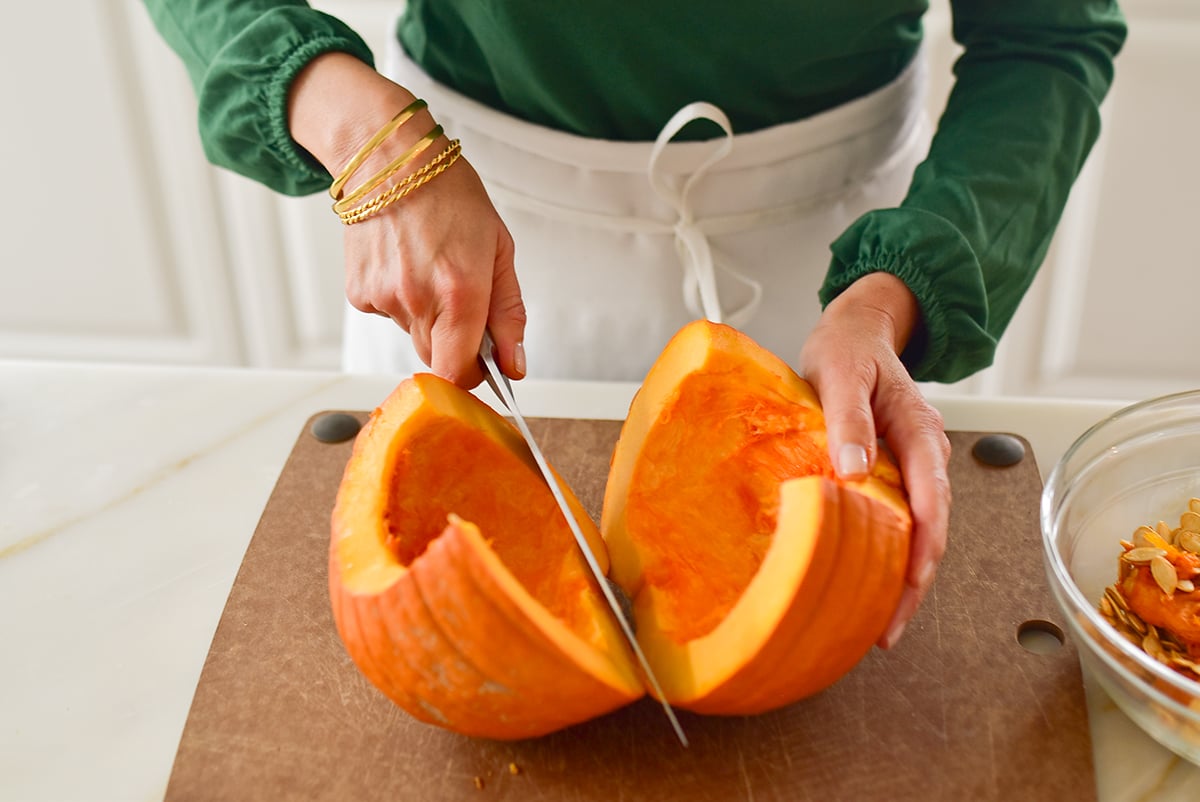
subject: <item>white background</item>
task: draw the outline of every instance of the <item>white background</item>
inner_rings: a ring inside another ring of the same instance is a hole
[[[138,0],[67,0],[55,3],[23,2],[6,10],[10,34],[0,55],[5,117],[0,136],[9,179],[0,220],[5,263],[0,273],[0,356],[155,363],[337,368],[342,312],[341,228],[323,195],[290,200],[204,162],[196,131],[194,95],[181,64],[159,39]],[[1200,328],[1193,309],[1200,301],[1200,262],[1195,241],[1200,222],[1200,154],[1200,3],[1195,0],[1124,0],[1131,36],[1117,63],[1117,81],[1104,107],[1105,130],[1075,190],[1047,261],[1013,322],[995,366],[951,390],[992,395],[1045,395],[1136,399],[1200,385]],[[352,24],[380,55],[398,5],[396,0],[327,1],[315,4]],[[947,0],[935,0],[927,24],[934,63],[930,113],[937,116],[952,80]]]

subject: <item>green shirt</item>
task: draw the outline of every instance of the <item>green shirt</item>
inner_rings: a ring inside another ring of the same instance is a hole
[[[955,66],[956,82],[931,147],[900,207],[866,213],[832,244],[833,258],[819,297],[824,305],[866,272],[887,271],[903,279],[920,302],[923,326],[902,356],[916,380],[956,381],[990,364],[1000,337],[1041,264],[1073,183],[1100,130],[1099,106],[1113,79],[1113,60],[1125,40],[1126,27],[1115,0],[952,0],[955,38],[965,49]],[[860,96],[890,81],[908,64],[919,46],[926,0],[761,0],[730,7],[706,0],[633,3],[521,0],[409,0],[396,32],[409,55],[434,78],[493,107],[546,126],[604,139],[650,140],[677,109],[698,98],[713,102],[727,112],[737,133],[794,121]],[[209,159],[290,195],[327,189],[331,176],[287,134],[286,97],[290,81],[309,60],[326,51],[346,51],[371,63],[372,56],[360,37],[339,21],[294,0],[144,0],[159,30],[185,62],[198,94],[201,137]],[[684,135],[711,136],[694,125]]]

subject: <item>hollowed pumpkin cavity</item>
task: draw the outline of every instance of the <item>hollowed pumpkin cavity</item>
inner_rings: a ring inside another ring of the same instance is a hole
[[[390,489],[384,515],[388,545],[401,565],[410,566],[445,529],[450,515],[482,525],[481,534],[492,551],[517,582],[552,615],[566,623],[577,634],[595,643],[596,639],[589,573],[569,528],[549,490],[529,462],[484,432],[453,416],[428,414],[429,421],[414,426],[404,448],[396,456],[387,483]],[[419,484],[420,492],[413,493],[413,483]]]
[[[706,634],[722,621],[756,573],[773,538],[778,516],[781,481],[802,476],[832,475],[820,413],[775,393],[772,382],[759,365],[723,354],[710,365],[713,373],[693,374],[683,380],[648,434],[630,481],[626,504],[626,524],[635,535],[632,545],[639,563],[635,573],[624,578],[635,587],[638,600],[649,593],[663,633],[680,643]],[[743,393],[729,393],[731,383],[747,388]]]
[[[814,392],[784,363],[729,327],[697,321],[679,332],[656,362],[631,407],[612,458],[602,518],[603,539],[567,487],[560,482],[602,567],[633,598],[639,640],[670,703],[700,712],[742,714],[771,709],[819,691],[850,670],[881,634],[901,595],[912,524],[896,468],[883,456],[868,479],[847,483],[836,479],[829,461],[824,420]],[[472,395],[428,374],[401,382],[360,433],[339,490],[332,523],[330,591],[337,628],[353,660],[376,686],[417,718],[470,735],[515,739],[541,734],[602,714],[644,695],[643,681],[551,495],[515,428]]]

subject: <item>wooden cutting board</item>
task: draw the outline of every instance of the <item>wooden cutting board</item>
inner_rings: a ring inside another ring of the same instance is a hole
[[[209,652],[178,750],[166,795],[167,800],[497,800],[611,800],[788,802],[850,800],[1095,800],[1091,745],[1077,655],[1069,642],[1047,654],[1030,652],[1018,642],[1018,628],[1028,621],[1059,621],[1043,569],[1038,522],[1039,474],[1031,452],[1012,467],[989,467],[971,455],[981,433],[951,432],[953,504],[949,546],[933,589],[897,649],[873,651],[848,675],[822,694],[772,713],[751,717],[679,716],[693,744],[686,751],[676,742],[659,705],[648,699],[601,718],[543,738],[519,742],[496,742],[466,738],[413,720],[367,683],[348,658],[334,629],[326,589],[330,513],[351,442],[320,443],[305,426],[282,472],[245,556]],[[609,458],[621,424],[609,421],[534,419],[531,428],[551,459],[597,520]]]

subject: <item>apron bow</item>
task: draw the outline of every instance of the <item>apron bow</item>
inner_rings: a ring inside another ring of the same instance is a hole
[[[761,283],[730,267],[725,261],[714,256],[707,237],[695,220],[688,197],[692,188],[714,166],[733,151],[733,132],[729,119],[720,108],[708,102],[693,102],[678,110],[665,125],[656,139],[647,167],[649,183],[657,195],[674,208],[678,217],[673,227],[676,248],[684,271],[683,293],[685,302],[692,313],[717,323],[724,323],[737,327],[749,321],[759,306],[763,289]],[[711,153],[687,178],[679,190],[670,182],[658,162],[667,145],[688,123],[701,119],[711,120],[723,130],[725,136],[715,140]],[[751,297],[745,304],[727,313],[721,308],[717,285],[716,274],[717,269],[750,288]]]

